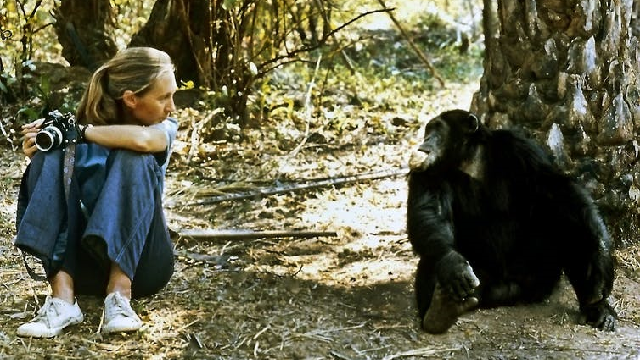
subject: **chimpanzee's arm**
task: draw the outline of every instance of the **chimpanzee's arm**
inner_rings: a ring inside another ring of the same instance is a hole
[[[409,185],[407,221],[407,230],[409,239],[415,252],[420,256],[421,260],[433,265],[434,273],[421,275],[429,277],[433,276],[437,282],[441,284],[443,290],[456,300],[462,300],[474,294],[474,289],[479,285],[479,281],[466,258],[455,249],[455,235],[452,212],[452,191],[446,182],[441,182],[436,186],[427,186],[427,175],[423,173],[411,173],[409,180]]]
[[[421,258],[437,262],[454,248],[454,237],[451,210],[451,190],[446,186],[432,187],[425,184],[425,173],[412,173],[409,178],[409,188],[407,212],[407,233],[414,250]]]

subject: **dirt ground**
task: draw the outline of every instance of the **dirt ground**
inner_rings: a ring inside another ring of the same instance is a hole
[[[337,236],[240,240],[196,240],[175,236],[177,258],[175,275],[167,288],[153,297],[134,301],[133,305],[145,322],[144,329],[137,334],[105,336],[99,334],[102,299],[81,296],[78,300],[86,316],[85,321],[55,339],[35,340],[18,338],[14,332],[20,324],[31,317],[48,292],[47,286],[31,280],[23,268],[19,254],[12,246],[15,199],[23,159],[17,151],[5,149],[2,154],[0,205],[0,359],[74,359],[97,358],[170,359],[595,359],[640,359],[640,271],[637,266],[626,266],[619,269],[612,300],[620,316],[617,332],[607,333],[576,324],[577,306],[571,290],[564,281],[558,292],[543,304],[475,311],[464,316],[444,335],[428,335],[418,328],[411,286],[416,259],[413,255],[404,230],[404,204],[406,193],[406,177],[398,176],[315,190],[205,206],[172,207],[167,209],[170,228],[251,228],[259,230],[300,229],[337,232]],[[186,168],[176,168],[178,175],[169,176],[167,184],[167,204],[194,199],[194,188],[214,187],[213,183],[192,184],[193,172],[185,177]],[[379,145],[386,152],[400,155],[380,162],[379,152],[355,151],[358,164],[369,164],[371,168],[400,167],[409,144],[400,142],[395,145]],[[352,165],[346,159],[349,151],[311,154],[339,168]],[[303,158],[286,163],[303,176],[311,163]],[[640,259],[638,249],[626,249],[625,259]],[[217,170],[220,174],[231,171],[220,166]]]

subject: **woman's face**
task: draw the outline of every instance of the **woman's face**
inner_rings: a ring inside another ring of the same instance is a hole
[[[177,89],[177,84],[173,73],[167,73],[156,79],[149,89],[142,95],[132,94],[131,101],[126,101],[126,106],[132,122],[142,125],[152,125],[161,122],[167,118],[171,112],[176,110],[173,100],[173,96]]]

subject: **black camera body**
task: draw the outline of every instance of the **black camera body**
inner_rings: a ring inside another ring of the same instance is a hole
[[[58,148],[71,142],[75,142],[77,135],[77,126],[75,116],[71,113],[62,114],[57,109],[47,114],[41,128],[36,134],[35,143],[38,150],[43,151],[49,151]]]

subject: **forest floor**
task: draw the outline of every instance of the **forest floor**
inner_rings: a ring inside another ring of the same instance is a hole
[[[416,317],[411,283],[416,262],[405,233],[406,176],[402,175],[347,184],[207,205],[192,204],[210,195],[268,185],[261,177],[272,171],[291,174],[297,179],[317,179],[322,172],[325,176],[403,169],[416,137],[415,131],[397,132],[396,141],[358,146],[310,146],[292,156],[290,151],[219,145],[215,157],[204,166],[190,166],[184,162],[186,141],[179,142],[173,167],[167,181],[166,198],[168,222],[173,231],[191,228],[205,229],[306,230],[333,232],[337,234],[310,238],[286,237],[281,238],[196,240],[175,235],[177,259],[175,275],[169,285],[157,295],[132,302],[146,324],[137,334],[104,336],[99,333],[102,299],[80,296],[78,300],[87,319],[55,339],[37,340],[18,338],[14,330],[32,316],[48,292],[48,286],[30,279],[23,267],[19,253],[13,247],[15,203],[19,177],[25,163],[20,153],[7,148],[1,153],[0,234],[0,358],[71,359],[97,358],[292,359],[632,359],[640,358],[640,254],[637,248],[619,252],[627,264],[619,268],[612,300],[620,316],[617,332],[607,333],[576,324],[577,306],[573,292],[564,281],[558,292],[543,304],[475,311],[465,315],[444,335],[430,335],[421,331]],[[451,85],[448,91],[435,91],[430,94],[439,104],[432,108],[467,107],[474,85]],[[267,162],[278,168],[266,171]]]
[[[397,67],[388,67],[389,54],[375,54],[375,43],[369,49],[368,69],[344,76],[328,73],[322,86],[311,67],[306,76],[284,71],[273,76],[270,115],[260,120],[260,129],[247,130],[243,142],[224,140],[201,145],[191,131],[212,110],[206,107],[184,108],[177,113],[181,126],[166,184],[165,201],[168,224],[175,234],[176,270],[170,284],[157,295],[132,302],[146,324],[139,333],[105,336],[99,333],[103,299],[84,296],[77,298],[86,319],[56,338],[39,340],[16,337],[15,328],[32,317],[50,291],[46,284],[32,280],[25,271],[20,254],[12,245],[19,179],[26,163],[17,146],[4,144],[0,156],[0,359],[75,359],[96,358],[169,359],[521,359],[640,359],[640,250],[638,246],[616,251],[620,264],[611,300],[620,316],[617,331],[608,333],[577,324],[578,310],[573,291],[564,280],[550,299],[541,304],[474,311],[465,315],[444,335],[432,335],[421,332],[416,315],[412,285],[416,261],[405,232],[406,164],[426,120],[444,110],[455,108],[467,109],[478,86],[480,73],[446,74],[446,86],[442,88],[416,74],[426,71],[413,60],[393,58]],[[197,204],[208,199],[255,190],[331,183],[330,179],[383,172],[391,175],[375,179],[363,179],[242,199]],[[192,229],[286,231],[293,235],[274,237],[267,234],[254,239],[224,237],[197,239],[183,235]],[[304,101],[311,78],[319,84],[313,104],[323,104],[314,108]],[[296,231],[325,232],[316,237],[295,236]],[[472,68],[480,66],[477,56]],[[386,39],[388,46],[399,43]]]

